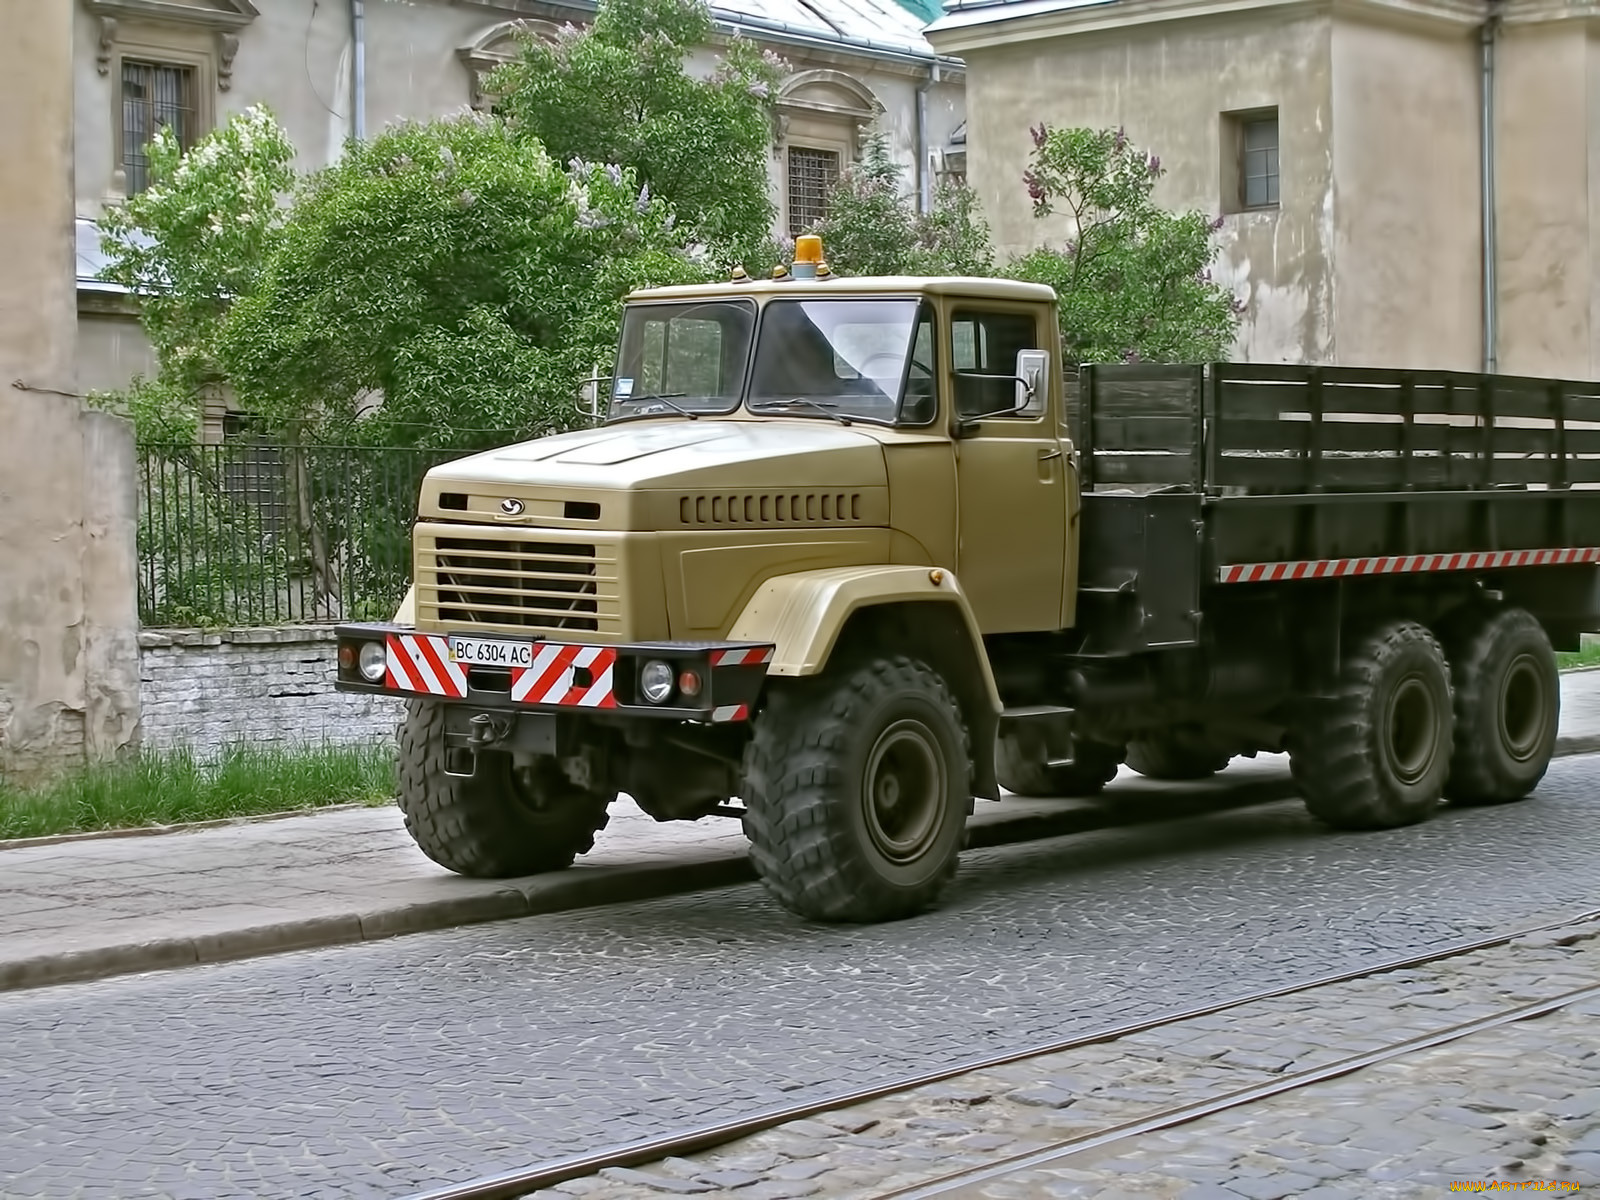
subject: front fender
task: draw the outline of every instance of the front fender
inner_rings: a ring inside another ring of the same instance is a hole
[[[954,574],[941,568],[876,565],[832,568],[783,575],[766,581],[750,600],[728,634],[730,640],[770,643],[777,648],[768,674],[775,676],[809,676],[822,672],[846,622],[860,609],[889,605],[932,602],[948,604],[959,613],[988,702],[996,715],[1002,710],[1000,697],[971,607]]]

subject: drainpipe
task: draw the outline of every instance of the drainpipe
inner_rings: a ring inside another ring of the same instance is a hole
[[[351,20],[353,51],[352,94],[352,135],[357,142],[365,140],[365,42],[364,19],[364,0],[351,0]]]
[[[1480,29],[1481,61],[1480,105],[1481,111],[1481,201],[1483,296],[1483,369],[1487,374],[1498,370],[1497,252],[1495,166],[1495,96],[1496,50],[1500,32],[1502,0],[1489,0],[1487,18]]]
[[[918,155],[916,177],[919,194],[919,211],[925,214],[932,210],[932,184],[931,173],[928,168],[930,152],[927,124],[927,95],[933,86],[940,81],[940,66],[936,59],[929,67],[928,77],[916,90],[915,113]]]

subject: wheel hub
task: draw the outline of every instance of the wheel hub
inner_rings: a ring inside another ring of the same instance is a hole
[[[1530,655],[1521,655],[1510,664],[1503,678],[1499,707],[1499,731],[1503,745],[1510,756],[1521,763],[1533,758],[1542,742],[1547,718],[1545,698],[1538,666]]]
[[[1437,751],[1437,731],[1439,716],[1433,694],[1422,677],[1412,675],[1401,681],[1392,694],[1388,708],[1386,727],[1387,753],[1396,775],[1404,784],[1413,784],[1424,777],[1432,765]]]
[[[867,759],[863,783],[863,813],[867,830],[877,850],[892,862],[909,863],[922,856],[937,837],[947,789],[946,770],[933,732],[922,722],[906,718],[889,726],[878,737]]]

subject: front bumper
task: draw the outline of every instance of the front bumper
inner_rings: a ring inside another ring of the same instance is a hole
[[[392,624],[338,625],[337,691],[456,701],[494,710],[651,717],[719,724],[749,720],[773,658],[774,645],[742,642],[667,642],[597,645],[493,633],[434,634]],[[526,665],[486,666],[458,662],[451,648],[452,637],[524,646]],[[662,704],[648,703],[639,689],[639,674],[650,661],[667,661],[680,681],[686,672],[697,677],[701,685],[692,696],[677,686]],[[358,667],[361,645],[378,641],[386,647],[383,679],[369,682]]]

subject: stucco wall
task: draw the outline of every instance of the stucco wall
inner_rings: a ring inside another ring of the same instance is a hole
[[[72,12],[62,5],[0,0],[0,75],[15,94],[29,97],[27,117],[0,127],[0,417],[0,773],[22,777],[118,749],[137,737],[136,655],[129,654],[135,623],[133,560],[133,460],[131,438],[123,422],[85,411],[75,394],[76,307],[71,191],[73,133]]]
[[[1221,235],[1224,251],[1217,275],[1251,305],[1240,353],[1257,361],[1321,359],[1332,352],[1332,166],[1327,140],[1332,120],[1328,18],[1267,15],[1242,20],[1170,23],[966,50],[970,175],[1004,254],[1067,236],[1065,219],[1036,220],[1021,181],[1032,147],[1028,129],[1034,123],[1124,128],[1136,143],[1159,155],[1168,171],[1156,196],[1165,205],[1219,213],[1222,202],[1222,113],[1275,105],[1279,108],[1283,198],[1279,211],[1229,215]]]
[[[1600,232],[1591,182],[1596,172],[1594,139],[1600,113],[1591,85],[1595,44],[1581,23],[1567,22],[1553,26],[1508,26],[1499,55],[1497,174],[1501,370],[1512,373],[1584,378],[1600,370],[1600,328],[1595,319],[1596,264],[1593,241]]]
[[[1061,232],[1032,222],[1017,181],[1028,157],[1027,126],[1032,121],[1126,127],[1133,138],[1159,153],[1171,172],[1158,195],[1165,204],[1213,210],[1218,197],[1218,113],[1275,104],[1280,112],[1281,210],[1230,218],[1225,225],[1222,272],[1250,305],[1236,354],[1247,359],[1481,370],[1483,362],[1479,27],[1484,14],[1443,0],[1373,0],[1361,6],[1262,4],[1243,11],[1208,1],[1125,0],[1121,4],[1007,18],[952,15],[927,34],[937,49],[966,58],[974,178],[1005,248],[1022,249]],[[1506,373],[1593,378],[1600,376],[1600,46],[1585,6],[1574,0],[1506,6],[1497,84],[1498,368]]]
[[[77,360],[79,389],[84,393],[115,390],[125,386],[135,376],[154,377],[158,366],[155,353],[135,314],[118,310],[120,306],[91,307],[80,304],[78,315],[78,345]]]
[[[144,745],[163,748],[186,746],[207,754],[233,743],[286,746],[306,744],[392,741],[404,704],[388,698],[337,693],[332,686],[335,644],[332,630],[312,627],[224,631],[148,630],[139,635]]]
[[[1479,199],[1478,43],[1471,29],[1449,26],[1420,29],[1341,18],[1333,30],[1334,95],[1333,122],[1336,315],[1333,339],[1338,359],[1357,365],[1481,370],[1481,225]]]

